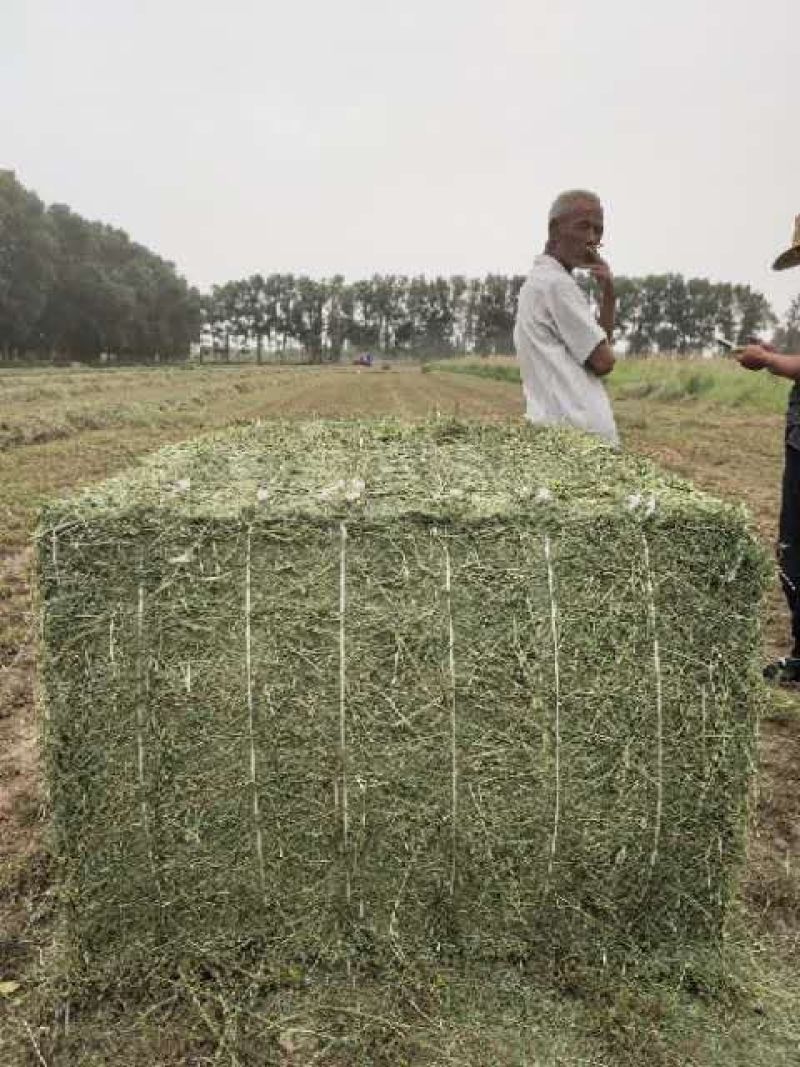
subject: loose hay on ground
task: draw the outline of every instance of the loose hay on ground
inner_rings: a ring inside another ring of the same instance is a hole
[[[252,951],[273,959],[354,963],[365,959],[574,955],[600,962],[647,948],[680,952],[692,942],[718,943],[741,863],[759,695],[757,613],[767,566],[742,513],[639,461],[571,432],[439,422],[425,425],[334,423],[258,425],[164,450],[139,470],[45,510],[38,537],[48,769],[56,852],[61,862],[65,925],[74,960],[108,973]]]

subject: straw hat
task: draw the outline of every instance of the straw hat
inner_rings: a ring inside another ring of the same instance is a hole
[[[773,264],[773,269],[777,270],[781,270],[800,265],[800,214],[795,219],[794,233],[791,247],[785,251],[777,258]]]

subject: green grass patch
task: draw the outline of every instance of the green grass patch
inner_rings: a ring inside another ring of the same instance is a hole
[[[480,358],[475,358],[441,360],[428,363],[422,366],[423,373],[442,372],[465,375],[492,380],[520,383],[520,368],[515,360],[504,357],[500,359]]]
[[[654,357],[645,359],[620,359],[607,381],[612,396],[624,399],[638,399],[666,403],[703,399],[720,407],[738,408],[767,413],[779,413],[785,410],[789,386],[786,381],[764,372],[756,373],[745,371],[729,359],[675,359]],[[521,382],[518,363],[504,357],[498,360],[492,358],[440,361],[426,365],[425,371],[454,373],[516,383]]]

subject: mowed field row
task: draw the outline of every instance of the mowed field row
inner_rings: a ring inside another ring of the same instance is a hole
[[[370,370],[344,366],[306,367],[203,366],[195,365],[93,370],[89,369],[0,371],[0,452],[102,429],[160,428],[176,421],[189,428],[206,426],[209,413],[245,419],[262,410],[265,400],[271,411],[293,410],[299,396],[308,393],[311,407],[318,402],[325,411],[336,405],[336,414],[359,413],[365,402],[376,402],[399,414],[420,413],[420,392],[430,397],[430,388],[414,389],[419,371],[454,372],[466,377],[519,383],[519,367],[513,358],[447,360],[425,365],[386,365]],[[621,361],[607,384],[617,400],[645,400],[663,403],[704,400],[716,406],[763,414],[781,414],[786,405],[787,383],[767,374],[746,374],[731,360],[643,359]],[[435,390],[445,403],[450,390],[442,382]],[[494,412],[492,404],[478,401],[479,409]],[[374,381],[391,372],[391,382]],[[461,387],[476,397],[480,390]],[[352,379],[364,380],[360,390]]]
[[[514,417],[522,410],[518,391],[501,382],[489,383],[470,377],[422,375],[418,367],[382,371],[351,368],[302,368],[268,369],[235,367],[107,372],[41,373],[0,375],[0,484],[3,488],[0,516],[0,547],[8,549],[28,539],[34,512],[44,497],[111,474],[143,453],[164,444],[228,425],[271,417],[367,417],[384,414],[410,419],[441,414],[480,418]]]
[[[327,415],[368,414],[374,404],[380,411],[406,415],[423,413],[433,405],[422,399],[431,390],[420,375],[420,366],[402,366],[384,370],[341,366],[325,367],[186,367],[36,372],[0,373],[0,451],[67,438],[100,429],[161,428],[177,422],[187,428],[204,429],[209,421],[249,419],[264,413],[277,414],[299,410]],[[444,384],[442,400],[461,394],[478,397],[482,389]],[[476,401],[485,414],[491,410],[491,403]]]

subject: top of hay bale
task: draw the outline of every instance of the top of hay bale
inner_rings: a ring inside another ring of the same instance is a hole
[[[703,513],[742,526],[743,508],[724,504],[643,459],[617,451],[602,440],[567,429],[540,429],[525,423],[483,424],[446,420],[412,424],[384,421],[259,422],[161,449],[136,468],[44,509],[44,529],[145,509],[180,518],[234,519],[248,514],[260,521],[293,519],[320,522],[350,518],[380,523],[402,516],[434,521],[483,521],[531,511],[557,514],[562,521],[628,511],[640,521],[658,513],[661,517]]]

